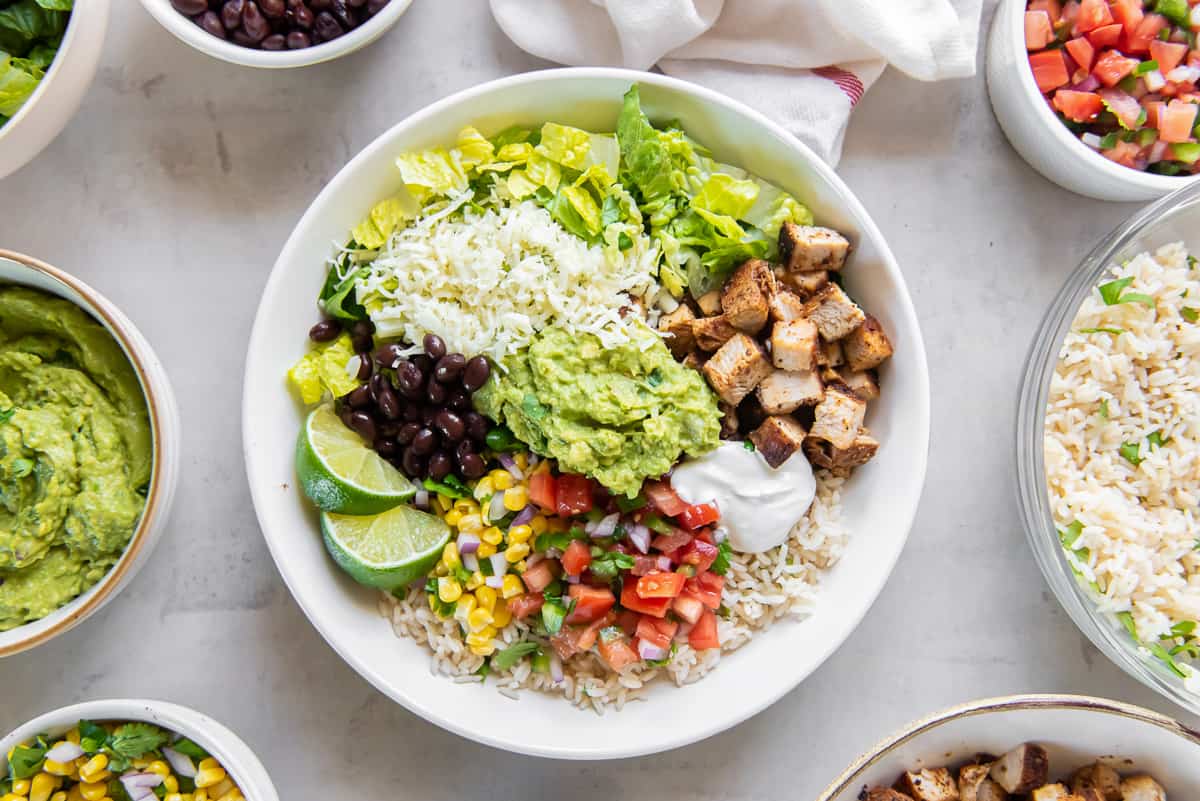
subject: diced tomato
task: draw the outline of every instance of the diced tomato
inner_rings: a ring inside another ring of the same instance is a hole
[[[1156,39],[1149,44],[1151,58],[1158,63],[1160,72],[1165,75],[1180,65],[1186,57],[1188,52],[1186,44],[1170,42],[1164,42]]]
[[[1070,120],[1082,123],[1093,119],[1103,111],[1103,103],[1099,95],[1091,92],[1082,92],[1060,89],[1055,93],[1052,101],[1055,108]]]
[[[719,554],[719,547],[699,539],[695,539],[680,551],[679,560],[683,564],[695,565],[697,573],[708,570],[715,561]]]
[[[1092,72],[1103,85],[1109,87],[1114,87],[1137,67],[1140,61],[1136,59],[1126,57],[1116,50],[1109,50],[1100,55],[1093,68]]]
[[[678,627],[677,622],[643,616],[637,626],[636,635],[639,639],[659,648],[668,649]]]
[[[611,590],[580,584],[574,584],[569,587],[568,596],[575,601],[575,606],[565,620],[567,624],[590,623],[603,617],[609,612],[616,603],[616,599]]]
[[[593,505],[592,482],[586,476],[565,474],[557,477],[555,510],[560,517],[568,517],[584,514],[591,510]]]
[[[1075,28],[1080,14],[1080,5],[1078,0],[1068,0],[1062,7],[1061,14],[1056,20],[1056,24],[1060,22]]]
[[[1034,51],[1041,50],[1054,40],[1055,36],[1049,15],[1044,11],[1027,11],[1024,16],[1024,27],[1027,50]]]
[[[1134,168],[1138,168],[1137,159],[1142,149],[1132,142],[1118,141],[1114,147],[1110,149],[1102,151],[1102,155],[1111,160],[1124,166]]]
[[[1162,101],[1148,101],[1143,106],[1147,113],[1146,126],[1157,130],[1160,126],[1161,120],[1161,113],[1166,107],[1166,102]]]
[[[1050,50],[1029,55],[1029,60],[1032,71],[1039,89],[1044,95],[1068,83],[1069,75],[1063,53],[1059,50]]]
[[[1083,69],[1090,72],[1093,62],[1095,53],[1095,49],[1088,39],[1082,37],[1078,37],[1067,42],[1065,46],[1072,59]]]
[[[720,643],[718,637],[716,615],[711,611],[705,611],[688,634],[689,645],[696,650],[704,650],[719,647]]]
[[[599,631],[613,623],[615,616],[607,615],[585,626],[564,625],[559,634],[551,639],[551,644],[559,654],[562,659],[566,660],[577,653],[581,653],[586,651],[596,644]]]
[[[617,613],[616,620],[617,624],[627,635],[632,636],[636,633],[636,629],[641,616],[632,610],[624,609]]]
[[[597,645],[600,657],[611,670],[619,672],[628,665],[641,661],[638,653],[624,638],[617,636],[608,638],[600,636]]]
[[[639,596],[635,582],[626,581],[623,586],[620,601],[621,605],[627,609],[643,614],[664,618],[671,602],[671,598],[643,598]]]
[[[1122,24],[1129,33],[1135,32],[1145,13],[1142,0],[1113,0],[1111,11],[1116,21]]]
[[[572,540],[562,555],[561,560],[564,571],[567,575],[579,576],[587,569],[592,560],[589,546],[582,540]]]
[[[709,572],[701,573],[687,581],[685,585],[685,592],[690,596],[700,600],[708,609],[717,610],[721,604],[724,582],[724,577]]]
[[[1113,24],[1100,27],[1092,31],[1087,34],[1087,40],[1098,50],[1117,46],[1121,40],[1124,29],[1122,25],[1118,24]]]
[[[1027,11],[1042,11],[1046,12],[1052,22],[1057,22],[1060,18],[1062,14],[1062,7],[1059,0],[1031,0],[1028,4]]]
[[[696,597],[685,591],[673,600],[672,605],[672,610],[681,618],[690,623],[695,623],[699,618],[705,609],[705,605]]]
[[[648,482],[644,485],[643,490],[649,501],[661,514],[670,517],[674,517],[682,512],[689,505],[679,497],[668,483],[659,481]]]
[[[1161,31],[1169,25],[1169,21],[1163,16],[1159,14],[1148,14],[1142,19],[1134,33],[1125,37],[1123,43],[1124,50],[1130,53],[1149,53],[1151,42],[1155,40]]]
[[[1190,142],[1193,128],[1196,124],[1197,111],[1200,106],[1181,100],[1176,99],[1171,101],[1160,114],[1159,138],[1168,143]]]
[[[638,579],[636,586],[637,593],[642,599],[661,598],[675,598],[683,588],[687,577],[680,573],[670,572],[652,572]]]
[[[1113,23],[1114,19],[1106,0],[1082,0],[1080,7],[1076,25],[1079,30],[1085,33]]]
[[[638,577],[643,576],[655,570],[661,570],[657,557],[651,556],[636,555],[634,558],[634,565],[630,570],[631,574]]]
[[[554,568],[554,560],[548,559],[543,559],[525,570],[520,576],[527,589],[532,592],[541,592],[557,577]]]
[[[673,529],[672,533],[656,536],[651,543],[651,547],[662,553],[668,554],[672,553],[690,542],[694,535],[680,529]]]
[[[556,478],[547,471],[533,473],[530,479],[529,486],[529,500],[543,509],[552,512],[556,510]]]
[[[506,606],[513,617],[519,620],[523,619],[541,610],[544,603],[544,598],[541,592],[530,592],[507,599]]]
[[[677,520],[684,529],[693,530],[717,521],[720,516],[717,506],[711,502],[686,506],[677,516]]]

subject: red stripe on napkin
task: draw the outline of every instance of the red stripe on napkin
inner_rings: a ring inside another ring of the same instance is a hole
[[[862,83],[854,73],[835,66],[828,66],[811,70],[814,74],[832,81],[846,94],[852,105],[856,105],[861,99],[865,91]]]

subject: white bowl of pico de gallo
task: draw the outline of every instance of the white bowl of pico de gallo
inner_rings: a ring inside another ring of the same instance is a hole
[[[1109,201],[1144,201],[1167,195],[1200,173],[1200,48],[1196,45],[1200,24],[1200,0],[1003,0],[995,15],[989,41],[986,77],[995,115],[1012,145],[1031,166],[1060,186],[1086,196]]]

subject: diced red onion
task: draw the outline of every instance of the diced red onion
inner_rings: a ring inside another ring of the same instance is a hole
[[[521,481],[526,477],[517,464],[511,454],[502,452],[498,457],[501,464],[513,477],[516,481]]]
[[[672,568],[672,563],[670,557],[663,555],[659,555],[656,560],[658,569],[668,573]]]
[[[168,746],[162,748],[162,752],[176,774],[183,777],[191,779],[195,777],[197,772],[195,765],[190,757],[177,751]]]
[[[644,554],[647,553],[650,545],[651,537],[650,529],[641,523],[636,523],[629,527],[627,530],[630,541],[637,550]]]
[[[588,521],[584,526],[585,533],[591,536],[595,530],[597,526],[597,521]]]
[[[361,366],[362,359],[363,358],[356,354],[347,361],[345,369],[348,376],[352,378],[356,378]]]
[[[1148,163],[1153,164],[1169,159],[1171,157],[1169,144],[1158,139],[1152,146],[1148,156]]]
[[[65,741],[53,747],[45,754],[45,758],[59,763],[64,763],[73,761],[86,753],[79,744]]]
[[[534,517],[536,512],[534,505],[527,505],[524,509],[519,512],[512,522],[512,526],[523,525],[530,523]]]
[[[1090,74],[1084,79],[1070,88],[1074,91],[1087,92],[1092,92],[1099,88],[1100,84],[1099,80],[1094,75]]]
[[[461,555],[462,563],[466,569],[472,572],[479,570],[479,560],[477,555],[473,553],[469,553]]]
[[[1194,29],[1200,28],[1200,6],[1194,6],[1191,10],[1189,21],[1190,23],[1190,27]]]
[[[674,636],[674,640],[679,643],[683,643],[687,641],[688,635],[693,628],[695,624],[687,622],[688,621],[682,619]]]
[[[590,534],[591,538],[605,538],[613,536],[619,519],[619,514],[613,513],[601,519],[594,527]]]
[[[507,562],[503,553],[497,553],[489,557],[492,567],[493,575],[502,576],[507,572],[508,567]]]
[[[1157,92],[1164,88],[1167,82],[1165,76],[1158,70],[1154,70],[1142,76],[1148,92]]]
[[[417,508],[428,511],[430,503],[430,494],[428,490],[421,489],[417,491],[414,497],[414,504]]]
[[[1177,67],[1172,70],[1165,76],[1167,80],[1176,83],[1193,83],[1200,79],[1200,68],[1183,65]]]
[[[142,773],[126,773],[119,778],[126,792],[133,801],[139,801],[154,796],[153,788],[162,783],[163,777],[155,773],[146,772]]]
[[[652,661],[656,661],[666,658],[667,654],[667,650],[663,648],[655,646],[646,640],[640,639],[638,643],[638,651],[639,655],[643,660]]]
[[[541,561],[546,558],[543,554],[533,553],[526,560],[526,565],[527,569],[532,567]],[[548,555],[549,551],[546,552]]]
[[[564,674],[562,660],[556,652],[551,652],[550,657],[550,674],[554,684],[561,684],[564,680]]]
[[[492,497],[489,507],[489,519],[493,521],[498,520],[505,516],[506,510],[504,503],[504,491],[498,491]]]
[[[473,533],[461,532],[457,539],[456,544],[460,554],[472,554],[477,552],[481,542],[480,538]]]
[[[1081,136],[1081,140],[1085,145],[1094,150],[1098,151],[1101,149],[1102,139],[1099,135],[1091,132],[1086,132]]]
[[[528,468],[531,472],[540,462],[539,457],[535,454],[530,453],[528,461]]]
[[[503,576],[497,575],[485,577],[485,585],[494,589],[501,589],[503,586]]]
[[[576,584],[580,583],[580,575],[564,574],[564,578],[568,584]]]
[[[724,528],[719,526],[713,530],[713,539],[716,544],[719,544],[727,539],[728,533]]]

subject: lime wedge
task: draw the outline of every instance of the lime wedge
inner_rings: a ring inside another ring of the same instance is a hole
[[[326,512],[321,515],[321,527],[326,548],[339,566],[361,584],[388,590],[395,590],[427,574],[437,562],[450,536],[450,529],[441,519],[408,506],[399,506],[381,514],[370,516],[343,515]]]
[[[394,507],[413,496],[417,490],[406,477],[364,443],[358,434],[343,424],[329,404],[319,407],[310,414],[298,438],[296,453],[296,469],[303,491],[319,509],[336,513],[361,515],[378,514]]]

